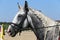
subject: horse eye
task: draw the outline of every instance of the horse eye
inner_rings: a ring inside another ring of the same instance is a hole
[[[17,17],[22,17],[20,15]]]
[[[18,19],[20,17],[22,17],[22,15],[18,15]]]

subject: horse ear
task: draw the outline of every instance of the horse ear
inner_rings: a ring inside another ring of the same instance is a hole
[[[21,6],[20,8],[19,2],[17,2],[18,8],[21,9]]]
[[[28,11],[27,12],[29,11],[28,6],[27,0],[26,2],[25,0],[24,11]]]

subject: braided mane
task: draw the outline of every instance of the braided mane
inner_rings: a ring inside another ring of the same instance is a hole
[[[41,11],[30,8],[28,9],[32,11],[34,15],[36,15],[38,19],[42,20],[43,23],[45,27],[47,26],[51,26],[56,25],[57,22],[48,17],[44,15]]]

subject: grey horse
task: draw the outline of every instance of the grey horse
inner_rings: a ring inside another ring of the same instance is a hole
[[[11,25],[9,26],[7,31],[9,35],[13,37],[19,32],[21,33],[21,31],[28,29],[29,31],[29,29],[33,31],[35,34],[37,38],[37,40],[58,40],[59,34],[59,26],[56,26],[60,24],[60,23],[57,22],[49,18],[43,14],[41,14],[43,13],[38,10],[32,9],[34,8],[29,8],[28,5],[27,1],[25,1],[25,5],[26,6],[22,7],[18,4],[19,10],[15,17],[14,18]]]

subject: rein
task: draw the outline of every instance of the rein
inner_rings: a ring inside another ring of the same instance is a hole
[[[39,29],[48,28],[60,26],[60,25],[54,25],[52,26],[43,27],[35,28],[32,29]],[[22,30],[30,30],[32,28],[22,28],[24,29],[19,29]],[[15,26],[20,26],[20,25],[13,23]]]

